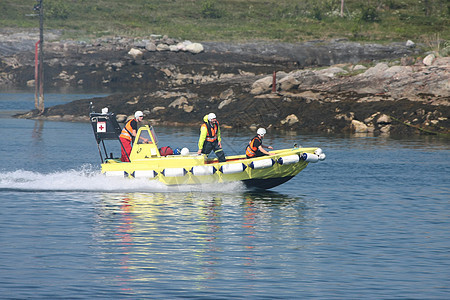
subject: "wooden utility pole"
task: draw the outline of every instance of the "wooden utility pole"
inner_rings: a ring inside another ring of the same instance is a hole
[[[343,17],[344,4],[344,0],[341,0],[341,5],[340,16]]]
[[[43,31],[44,21],[44,17],[43,0],[36,0],[37,4],[34,6],[34,10],[39,11],[39,28],[40,32],[39,39],[39,49],[36,47],[35,51],[38,51],[38,56],[37,54],[38,61],[35,65],[36,70],[35,71],[35,106],[39,111],[41,115],[44,111],[44,66],[43,59],[44,55],[43,52],[44,36]]]

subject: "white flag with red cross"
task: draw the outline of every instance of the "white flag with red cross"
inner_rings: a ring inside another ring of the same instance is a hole
[[[97,122],[97,132],[106,132],[106,122]]]

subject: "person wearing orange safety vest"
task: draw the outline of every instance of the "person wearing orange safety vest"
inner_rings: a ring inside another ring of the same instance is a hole
[[[214,151],[220,163],[226,161],[225,155],[222,148],[221,141],[220,127],[218,122],[214,113],[210,113],[203,118],[204,122],[201,127],[199,140],[198,145],[198,154],[204,154],[209,155],[213,151]]]
[[[143,112],[141,111],[136,111],[134,117],[135,115],[135,118],[128,121],[126,123],[120,135],[120,141],[122,145],[121,150],[121,161],[124,162],[130,162],[129,158],[132,148],[132,144],[136,135],[138,127],[138,123],[142,121],[144,116]]]
[[[263,138],[267,131],[263,128],[259,128],[257,131],[257,135],[251,140],[246,148],[246,157],[249,158],[258,157],[268,155],[272,154],[262,148],[264,147],[269,149],[273,149],[273,147],[263,145],[262,142]]]

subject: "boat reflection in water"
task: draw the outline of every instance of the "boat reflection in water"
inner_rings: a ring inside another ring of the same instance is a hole
[[[273,192],[211,193],[194,192],[185,193],[149,193],[103,194],[98,210],[95,233],[96,244],[105,264],[116,269],[122,269],[121,276],[115,278],[124,290],[135,289],[134,283],[144,281],[162,284],[175,281],[194,281],[201,288],[211,288],[216,284],[216,280],[223,280],[230,276],[234,276],[238,279],[260,279],[274,276],[270,267],[270,257],[278,257],[286,251],[297,251],[302,248],[302,240],[318,239],[317,227],[319,222],[317,209],[309,209],[317,204],[305,202],[301,197],[293,197]],[[157,288],[152,285],[146,288]]]

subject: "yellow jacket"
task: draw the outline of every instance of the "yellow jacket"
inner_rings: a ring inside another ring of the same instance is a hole
[[[204,123],[205,124],[202,124],[200,131],[200,135],[198,145],[198,149],[200,149],[200,151],[203,147],[203,145],[207,136],[207,130],[206,123],[208,123],[208,115],[205,115],[203,119]],[[220,126],[218,126],[217,134],[217,138],[218,142],[221,142],[221,137]]]

